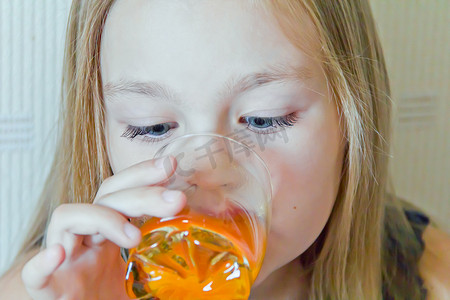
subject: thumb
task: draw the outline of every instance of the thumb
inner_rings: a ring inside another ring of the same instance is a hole
[[[65,258],[65,252],[63,247],[60,244],[56,244],[40,252],[27,262],[22,270],[22,279],[29,294],[34,300],[47,299],[54,299],[57,297],[52,290],[50,284],[53,274],[63,262]]]

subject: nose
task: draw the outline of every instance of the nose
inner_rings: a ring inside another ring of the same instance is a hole
[[[241,145],[225,137],[210,134],[208,135],[193,135],[182,137],[164,146],[155,156],[162,155],[170,155],[175,157],[177,164],[175,172],[170,178],[165,185],[168,189],[175,189],[183,191],[187,197],[187,204],[192,209],[200,213],[205,213],[212,216],[219,216],[237,207],[250,211],[255,211],[255,207],[260,207],[257,200],[266,198],[265,180],[264,174],[265,170],[257,159]]]
[[[226,199],[237,193],[245,182],[247,174],[243,167],[233,155],[231,145],[228,140],[220,138],[202,137],[199,136],[187,142],[179,141],[175,147],[167,150],[176,158],[177,166],[169,188],[176,188],[184,191],[191,206],[200,207],[204,210],[207,208],[213,211],[223,211]]]
[[[242,172],[240,172],[238,167],[234,168],[226,167],[228,168],[220,167],[213,168],[204,168],[193,173],[191,177],[186,180],[190,185],[194,185],[200,188],[207,190],[211,190],[221,188],[229,190],[238,188],[242,182]]]
[[[177,161],[178,163],[177,169],[179,175],[184,172],[187,175],[186,180],[190,185],[194,185],[203,189],[229,188],[237,188],[244,174],[241,167],[233,155],[232,146],[228,140],[224,139],[197,139],[195,144],[188,145],[192,149],[187,149],[186,153],[179,153]]]
[[[198,212],[215,217],[224,217],[227,212],[238,203],[243,202],[238,198],[242,183],[246,181],[242,176],[238,174],[238,169],[224,168],[218,168],[213,169],[208,166],[208,170],[202,169],[201,171],[197,171],[185,181],[189,187],[185,192],[187,196],[190,207]]]

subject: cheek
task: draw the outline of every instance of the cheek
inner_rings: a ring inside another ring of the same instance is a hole
[[[291,260],[303,252],[311,245],[321,232],[329,217],[338,191],[342,162],[342,152],[341,137],[337,115],[331,109],[329,113],[316,116],[312,118],[303,120],[296,129],[289,134],[289,142],[261,154],[267,162],[272,176],[274,191],[272,210],[272,224],[268,244],[268,256],[272,252],[276,253],[277,257],[283,257]],[[279,247],[273,245],[284,245]]]
[[[125,129],[116,122],[107,122],[107,133],[106,140],[108,156],[112,171],[115,174],[126,168],[143,161],[146,160],[152,159],[154,151],[148,147],[144,147],[139,141],[130,141],[126,138],[121,136]]]
[[[337,155],[331,152],[329,147],[321,148],[315,139],[316,143],[306,146],[299,146],[297,151],[288,151],[285,155],[278,157],[273,157],[278,161],[274,178],[273,221],[274,230],[277,234],[288,235],[291,229],[310,232],[312,230],[316,232],[321,230],[322,225],[326,222],[334,202],[337,192],[340,170],[336,163],[338,159]]]

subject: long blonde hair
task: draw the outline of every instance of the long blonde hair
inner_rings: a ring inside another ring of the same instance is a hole
[[[324,230],[314,244],[300,256],[311,280],[310,299],[381,299],[382,274],[386,274],[386,261],[382,258],[384,213],[388,172],[390,117],[390,89],[383,56],[368,2],[360,0],[291,0],[260,1],[271,9],[278,18],[280,26],[293,44],[307,53],[308,38],[318,40],[321,47],[320,53],[309,53],[321,61],[333,99],[337,105],[346,142],[344,163],[341,184],[332,214]],[[53,209],[61,203],[92,202],[102,181],[112,174],[106,153],[104,130],[105,123],[100,68],[100,45],[102,30],[109,10],[115,0],[74,0],[71,8],[67,32],[63,82],[62,128],[54,162],[43,192],[30,232],[19,254],[19,259],[32,248],[42,245],[46,226]],[[305,30],[306,19],[313,25],[310,31]]]
[[[35,213],[30,228],[30,232],[27,236],[18,255],[19,259],[26,253],[36,246],[42,246],[46,228],[53,210],[62,203],[92,203],[100,185],[104,179],[112,175],[107,155],[104,132],[105,122],[100,69],[100,48],[101,36],[108,12],[114,0],[91,1],[87,0],[73,0],[70,12],[67,27],[63,67],[62,90],[62,99],[60,117],[60,130],[58,138],[57,147],[51,169],[38,203],[38,208]]]

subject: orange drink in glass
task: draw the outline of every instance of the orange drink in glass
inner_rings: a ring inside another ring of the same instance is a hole
[[[156,157],[171,155],[177,157],[177,169],[185,171],[176,173],[165,185],[170,189],[182,190],[186,194],[187,204],[176,216],[164,218],[144,217],[132,221],[140,227],[143,239],[136,248],[130,249],[127,261],[126,287],[127,293],[132,299],[183,299],[187,300],[200,299],[248,299],[251,287],[257,276],[263,261],[270,215],[271,183],[267,168],[259,156],[247,147],[240,157],[235,154],[231,157],[229,151],[245,145],[226,137],[214,135],[189,135],[174,140],[158,151]],[[221,157],[216,156],[214,163],[207,157],[205,162],[195,158],[204,157],[198,150],[202,143],[215,144],[211,152],[221,153]],[[222,147],[222,151],[218,151],[218,147]]]

